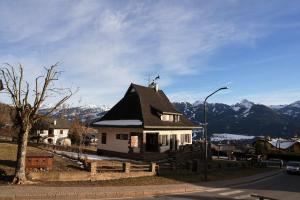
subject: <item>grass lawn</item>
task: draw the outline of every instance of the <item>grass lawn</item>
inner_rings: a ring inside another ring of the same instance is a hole
[[[200,182],[203,178],[203,174],[198,174],[187,172],[176,173],[171,171],[162,171],[160,176],[150,177],[146,177],[123,179],[118,180],[98,181],[90,182],[92,181],[83,181],[61,182],[40,182],[36,185],[47,186],[127,186],[150,185],[177,184],[182,183],[195,183]],[[17,145],[12,143],[0,142],[0,171],[3,170],[8,175],[4,176],[0,176],[0,184],[8,183],[11,177],[14,173],[14,169],[16,158]],[[211,181],[223,180],[236,178],[250,176],[255,174],[260,173],[266,172],[272,170],[272,168],[244,168],[240,169],[222,169],[209,172],[208,176],[208,180]],[[56,172],[59,171],[77,171],[82,170],[77,163],[71,160],[58,156],[54,155],[54,165],[52,171]],[[45,151],[38,148],[28,146],[28,153],[40,153]],[[113,162],[111,161],[105,161],[108,162]]]
[[[0,171],[5,171],[5,172],[7,176],[0,176],[0,182],[7,181],[11,175],[12,176],[14,173],[14,168],[16,164],[17,145],[15,144],[4,142],[0,142]],[[53,170],[54,171],[76,171],[81,170],[79,164],[71,160],[58,156],[54,155]],[[34,153],[40,153],[47,152],[38,148],[28,146],[27,153],[27,154]]]

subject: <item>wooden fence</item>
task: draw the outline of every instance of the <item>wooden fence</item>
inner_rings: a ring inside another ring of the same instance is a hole
[[[115,172],[122,172],[126,173],[135,172],[151,172],[155,173],[156,171],[156,163],[144,164],[146,163],[138,163],[122,162],[118,161],[102,162],[92,161],[88,163],[89,167],[91,173],[103,173],[110,172],[108,173]]]
[[[197,172],[201,172],[204,168],[204,164],[203,160],[197,159],[193,159],[195,160],[189,160],[181,162],[161,163],[159,165],[159,170],[162,171],[182,171]],[[209,161],[208,166],[208,170],[210,171],[214,171],[222,169],[234,169],[250,167],[264,167],[257,164],[258,163],[253,163],[245,161],[233,161],[219,162]]]
[[[30,146],[38,147],[41,148],[51,150],[65,151],[69,152],[73,152],[78,153],[80,151],[82,152],[80,153],[93,154],[97,154],[97,152],[96,148],[92,149],[93,148],[87,148],[84,146],[80,147],[80,148],[77,146],[66,146],[56,145],[40,143],[29,143]]]

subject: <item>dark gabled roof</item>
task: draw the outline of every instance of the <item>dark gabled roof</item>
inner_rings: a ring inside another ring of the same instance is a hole
[[[108,120],[139,120],[143,122],[142,127],[147,128],[168,128],[172,129],[181,128],[185,128],[190,129],[200,127],[190,121],[186,117],[176,110],[172,104],[162,90],[156,91],[154,88],[141,86],[135,84],[131,84],[124,96],[118,103],[99,120],[97,122]],[[164,113],[170,113],[180,115],[180,122],[170,122],[161,120],[159,115]],[[95,126],[109,126],[107,125],[94,125]]]
[[[70,123],[67,119],[63,118],[53,119],[55,118],[50,117],[48,118],[43,118],[34,125],[35,129],[65,129],[69,129],[70,127]],[[53,122],[56,121],[56,124]]]

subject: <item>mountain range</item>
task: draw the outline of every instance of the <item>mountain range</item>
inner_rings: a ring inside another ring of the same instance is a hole
[[[288,105],[272,106],[268,106],[260,104],[256,104],[247,100],[244,100],[233,105],[218,103],[207,104],[208,133],[228,133],[259,136],[275,136],[290,137],[300,133],[300,101],[298,101]],[[186,115],[189,119],[198,124],[203,122],[203,103],[199,102],[196,102],[192,104],[187,102],[176,102],[174,104],[178,111],[179,111]]]
[[[218,133],[226,133],[257,136],[275,136],[288,137],[296,135],[300,135],[300,101],[295,102],[287,105],[274,105],[270,106],[254,103],[247,100],[244,100],[233,105],[229,105],[221,103],[211,103],[207,104],[207,110],[208,132],[209,134]],[[84,122],[89,123],[98,118],[102,117],[110,108],[107,106],[93,106],[85,106],[60,109],[53,113],[53,117],[64,117],[70,120],[77,118]],[[177,110],[184,114],[192,121],[198,124],[203,123],[203,103],[198,101],[194,103],[184,102],[175,102],[173,103]],[[39,113],[46,113],[49,108],[42,108]]]

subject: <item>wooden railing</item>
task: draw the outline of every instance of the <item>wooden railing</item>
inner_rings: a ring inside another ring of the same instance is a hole
[[[147,165],[143,164],[145,165],[141,164],[130,164],[130,171],[150,171],[151,169],[151,163],[149,166],[149,164]]]
[[[142,164],[137,163],[123,162],[116,161],[106,162],[102,162],[92,161],[88,163],[89,167],[91,173],[96,173],[115,172],[122,172],[126,173],[133,172],[151,172],[155,173],[156,171],[156,164],[154,163],[147,164],[141,163]]]

